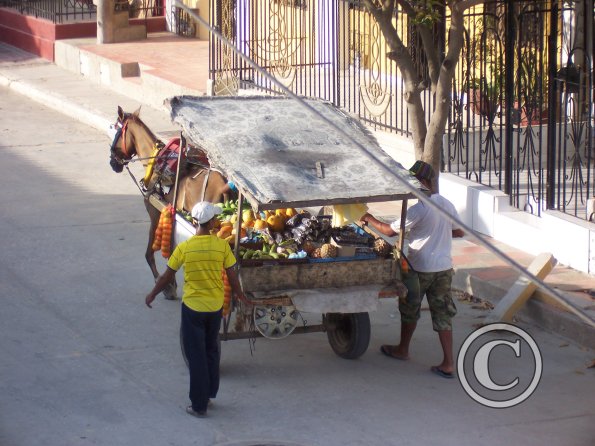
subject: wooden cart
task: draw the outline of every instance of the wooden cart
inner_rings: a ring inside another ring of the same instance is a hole
[[[401,217],[404,222],[408,200],[413,197],[405,183],[417,188],[422,187],[402,166],[384,152],[370,132],[357,121],[327,102],[306,99],[307,108],[295,100],[277,97],[182,97],[172,98],[169,103],[172,119],[181,125],[187,138],[204,149],[208,154],[211,165],[216,166],[238,186],[240,203],[245,198],[255,212],[284,208],[312,209],[328,206],[403,200]],[[398,279],[397,259],[354,257],[320,261],[304,260],[299,261],[277,260],[239,263],[239,273],[244,291],[250,298],[250,305],[236,304],[231,315],[224,319],[222,341],[262,335],[273,338],[282,338],[290,334],[325,331],[333,351],[342,358],[355,359],[366,351],[370,338],[370,321],[368,312],[376,309],[379,298],[401,296],[407,291]],[[311,326],[297,323],[301,312],[323,314],[322,324]],[[179,217],[176,226],[176,241],[193,234],[192,226]],[[242,214],[240,209],[236,222],[236,239],[234,244],[237,258]],[[253,319],[244,324],[236,323],[248,315]],[[402,248],[403,238],[399,236],[397,248]]]

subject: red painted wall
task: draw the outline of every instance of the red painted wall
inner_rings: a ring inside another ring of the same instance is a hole
[[[4,42],[54,62],[54,42],[58,40],[89,37],[96,37],[96,22],[84,22],[65,24],[55,24],[47,20],[23,15],[13,10],[6,8],[0,8],[0,41]],[[139,24],[146,24],[148,33],[167,31],[165,16],[145,19],[132,19],[128,22],[132,25]]]
[[[32,53],[53,61],[54,57],[55,25],[50,21],[22,15],[14,11],[7,9],[0,9],[0,39],[4,42]]]

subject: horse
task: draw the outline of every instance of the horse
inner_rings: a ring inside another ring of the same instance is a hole
[[[147,189],[143,190],[144,203],[150,219],[149,237],[145,254],[145,258],[156,281],[159,276],[152,247],[160,215],[160,211],[150,203],[149,198],[152,193],[158,193],[166,203],[173,204],[174,194],[176,198],[175,209],[190,211],[198,201],[220,202],[228,188],[226,178],[217,170],[212,169],[207,165],[198,165],[183,161],[179,167],[178,192],[176,196],[173,186],[168,188],[161,185],[159,179]],[[155,155],[155,149],[166,147],[142,121],[139,117],[140,109],[132,113],[126,113],[118,106],[118,117],[114,125],[116,132],[110,148],[110,165],[115,173],[121,173],[126,165],[136,156],[146,168],[150,160],[159,154]],[[177,299],[175,279],[164,291],[165,298],[170,300]],[[206,154],[204,158],[206,164]]]

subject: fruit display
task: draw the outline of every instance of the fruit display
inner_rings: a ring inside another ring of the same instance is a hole
[[[169,258],[171,254],[171,244],[173,228],[173,220],[174,210],[171,205],[167,205],[162,209],[156,230],[154,240],[152,246],[153,251],[161,250],[162,256],[166,258]]]
[[[323,258],[332,258],[337,257],[338,253],[338,247],[330,243],[326,243],[321,246],[320,251],[320,257]]]
[[[373,248],[375,253],[380,257],[387,257],[391,255],[393,250],[393,246],[392,246],[387,242],[383,239],[379,238],[377,238],[374,242]]]
[[[392,246],[381,238],[377,239],[353,224],[337,228],[332,227],[332,216],[313,216],[309,212],[292,208],[281,208],[271,211],[255,212],[246,201],[239,205],[236,199],[217,204],[222,211],[217,218],[217,222],[211,233],[227,241],[233,246],[236,239],[236,230],[238,216],[241,212],[240,246],[238,252],[240,260],[249,261],[312,259],[321,259],[328,260],[343,256],[354,257],[370,256],[386,258],[392,254]],[[340,249],[341,246],[357,247],[356,254],[345,254],[354,250]],[[192,222],[191,216],[183,213],[184,218]]]
[[[240,246],[239,253],[241,259],[247,260],[297,259],[306,257],[306,253],[300,250],[295,241],[290,239],[284,241],[278,245],[275,243],[269,244],[265,242],[262,243],[262,247],[256,249],[245,246]]]

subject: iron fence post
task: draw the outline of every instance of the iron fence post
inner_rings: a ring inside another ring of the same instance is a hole
[[[512,185],[513,165],[513,121],[512,117],[515,77],[514,67],[515,65],[515,45],[517,32],[516,27],[516,20],[513,0],[506,0],[506,27],[509,37],[505,39],[505,59],[506,63],[505,72],[505,129],[504,182],[504,191],[509,197],[511,205],[513,201]]]
[[[557,99],[558,93],[557,64],[557,59],[556,55],[557,51],[558,21],[558,4],[554,3],[551,10],[551,26],[548,45],[548,121],[547,158],[546,209],[554,209],[556,206],[555,202],[556,192],[556,116],[558,110],[558,103]]]

